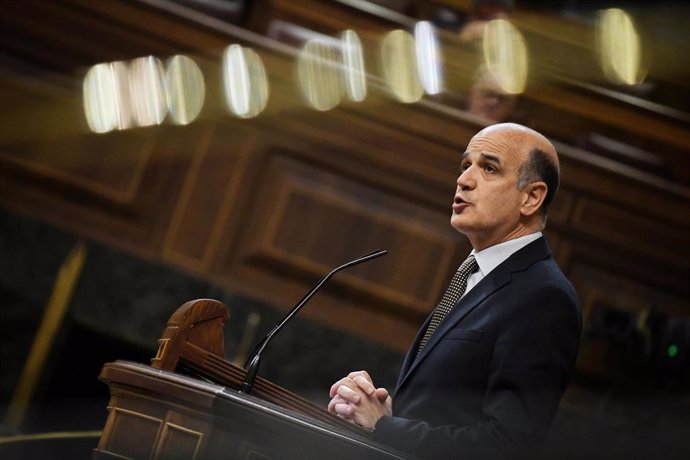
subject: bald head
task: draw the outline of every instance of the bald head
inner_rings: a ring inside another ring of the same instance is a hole
[[[559,163],[557,154],[555,148],[547,138],[538,132],[532,129],[516,123],[499,123],[487,127],[478,132],[474,138],[487,137],[498,138],[510,145],[516,154],[525,155],[525,159],[532,150],[542,150],[558,170]]]
[[[533,182],[544,182],[547,187],[547,193],[540,210],[542,215],[546,215],[550,204],[553,200],[559,185],[559,162],[556,150],[552,143],[543,135],[533,129],[514,123],[501,123],[486,127],[476,134],[473,139],[478,138],[494,139],[511,149],[512,154],[519,157],[521,164],[518,174],[518,190]]]

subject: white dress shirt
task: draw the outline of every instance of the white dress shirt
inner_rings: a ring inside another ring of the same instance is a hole
[[[494,245],[478,252],[474,250],[469,254],[474,255],[479,267],[478,271],[472,274],[468,279],[465,293],[468,292],[493,270],[513,254],[542,236],[542,232],[537,232],[525,236]]]

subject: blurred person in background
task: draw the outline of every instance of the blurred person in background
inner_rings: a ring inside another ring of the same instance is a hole
[[[471,10],[468,19],[460,29],[459,34],[460,40],[465,43],[469,43],[482,39],[485,25],[491,20],[500,19],[506,19],[515,6],[513,0],[473,0]]]
[[[496,123],[508,121],[518,121],[514,118],[517,101],[517,96],[504,91],[499,83],[501,76],[491,72],[487,66],[483,65],[475,72],[472,86],[468,94],[466,110],[474,115]]]

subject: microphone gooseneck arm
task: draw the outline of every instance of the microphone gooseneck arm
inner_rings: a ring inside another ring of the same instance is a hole
[[[388,250],[377,250],[371,253],[337,267],[319,280],[311,289],[282,319],[254,348],[248,357],[245,363],[244,368],[246,372],[246,378],[239,392],[247,394],[250,392],[259,369],[261,356],[262,353],[275,334],[290,320],[333,275],[337,272],[381,256],[386,254]]]

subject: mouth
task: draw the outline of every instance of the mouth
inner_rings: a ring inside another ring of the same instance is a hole
[[[454,212],[459,212],[463,209],[471,205],[470,204],[470,203],[464,200],[459,196],[455,196],[453,201],[452,208]]]

